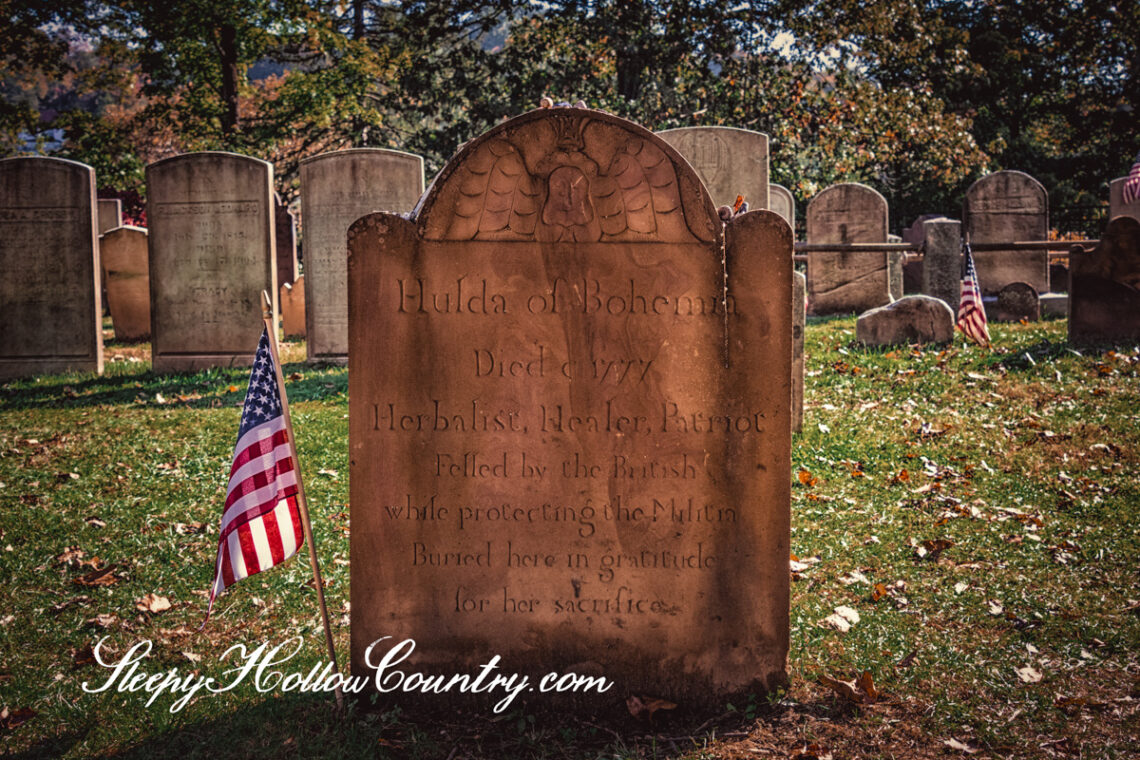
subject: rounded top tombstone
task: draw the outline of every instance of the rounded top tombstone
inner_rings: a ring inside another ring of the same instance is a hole
[[[572,242],[628,242],[719,243],[723,229],[710,196],[694,170],[676,150],[643,128],[605,112],[574,108],[534,110],[503,123],[464,146],[435,179],[414,211],[423,240],[457,240]]]
[[[739,128],[719,126],[701,126],[664,130],[656,134],[678,150],[692,166],[705,183],[716,204],[733,205],[736,197],[741,194],[753,210],[770,208],[768,134]]]

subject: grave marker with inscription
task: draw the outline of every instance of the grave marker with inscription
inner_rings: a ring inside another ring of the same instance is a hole
[[[970,243],[997,243],[1046,240],[1048,233],[1048,202],[1046,190],[1037,180],[1022,172],[1005,170],[990,174],[974,182],[967,191],[963,206],[965,233]],[[973,253],[981,291],[986,295],[995,294],[1012,282],[1028,283],[1039,293],[1049,291],[1048,254],[1046,250],[1026,251],[975,251]]]
[[[897,280],[902,274],[895,274],[891,256],[882,251],[810,251],[807,270],[808,303],[812,314],[859,313],[892,302],[892,275]],[[871,187],[856,183],[842,183],[828,187],[812,198],[806,212],[806,238],[808,243],[882,243],[887,241],[888,209],[886,199]],[[896,256],[894,262],[901,266],[901,260]]]
[[[1111,219],[1096,248],[1088,252],[1074,252],[1070,254],[1069,341],[1075,343],[1118,342],[1140,340],[1140,221],[1124,214]]]
[[[697,176],[668,144],[636,125],[601,112],[563,107],[524,114],[470,142],[443,169],[412,219],[376,213],[355,222],[349,234],[352,664],[354,673],[371,676],[364,653],[378,637],[413,638],[417,646],[406,668],[425,673],[463,673],[499,654],[501,671],[536,675],[588,669],[616,682],[619,693],[647,693],[692,704],[720,704],[725,694],[784,681],[788,646],[792,246],[788,226],[772,212],[753,211],[723,224]]]
[[[261,292],[266,290],[271,296],[274,325],[278,318],[273,211],[272,166],[265,161],[230,153],[205,152],[180,155],[147,166],[150,284],[152,312],[152,365],[156,372],[192,371],[213,366],[251,365],[262,326]]]
[[[423,192],[423,160],[419,156],[386,149],[353,149],[318,155],[301,163],[301,197],[304,232],[307,353],[310,361],[346,362],[348,353],[347,256],[347,232],[353,221],[367,214],[378,211],[405,213],[413,209]]]
[[[0,159],[0,379],[72,370],[103,372],[103,354],[94,169],[86,165],[68,160],[38,157]]]
[[[101,263],[107,285],[105,293],[116,339],[120,341],[140,341],[149,337],[151,326],[147,229],[124,226],[109,231],[100,238]]]
[[[766,134],[743,129],[726,127],[687,127],[658,132],[657,136],[673,146],[695,169],[717,205],[733,205],[738,195],[743,195],[752,210],[769,209],[769,165],[768,138]]]
[[[110,230],[122,225],[121,199],[100,199],[97,201],[98,207],[98,234],[102,235]]]
[[[281,285],[280,292],[280,306],[282,317],[282,329],[285,337],[304,337],[306,333],[306,310],[304,281],[306,275],[302,275],[294,282]]]

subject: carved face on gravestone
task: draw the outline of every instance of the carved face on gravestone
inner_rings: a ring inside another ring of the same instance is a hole
[[[587,226],[594,218],[594,212],[589,196],[589,183],[584,173],[576,167],[562,166],[552,172],[548,180],[548,197],[543,209],[542,220],[545,224],[562,226],[568,228]]]

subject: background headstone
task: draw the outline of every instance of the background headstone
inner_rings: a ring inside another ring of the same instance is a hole
[[[1109,187],[1109,220],[1118,216],[1128,216],[1140,221],[1140,199],[1134,200],[1130,203],[1125,203],[1123,197],[1123,187],[1128,177],[1121,177],[1111,181]]]
[[[904,297],[890,304],[867,311],[858,317],[856,325],[856,339],[869,346],[881,346],[920,343],[925,344],[950,342],[954,336],[955,316],[948,305],[939,299],[921,295]]]
[[[378,211],[404,213],[412,210],[423,193],[423,158],[412,154],[380,149],[355,149],[322,154],[301,163],[301,199],[304,245],[307,354],[309,361],[346,362],[348,353],[347,254],[347,235],[349,227],[361,216]]]
[[[947,304],[956,315],[960,303],[962,268],[962,255],[961,222],[943,217],[936,217],[923,222],[924,259],[923,263],[921,293],[939,299]]]
[[[1070,253],[1069,340],[1075,343],[1115,342],[1140,340],[1140,221],[1124,214],[1110,220],[1096,248],[1090,252]]]
[[[147,229],[123,225],[105,233],[100,239],[100,251],[102,268],[107,285],[105,293],[117,341],[140,341],[149,337],[151,326]]]
[[[275,193],[274,216],[277,271],[277,282],[279,286],[293,282],[297,279],[299,272],[296,238],[296,220],[293,212],[289,209],[287,204],[282,203],[279,195]]]
[[[790,481],[791,239],[787,225],[771,211],[750,212],[723,225],[697,176],[673,149],[644,129],[603,112],[561,108],[524,113],[467,144],[444,168],[412,219],[377,213],[356,221],[349,234],[352,660],[354,672],[372,674],[362,658],[371,641],[396,632],[417,642],[409,667],[426,672],[464,672],[498,654],[511,672],[541,674],[583,665],[615,681],[619,693],[645,693],[694,705],[722,704],[725,693],[769,687],[786,679]]]
[[[306,333],[306,317],[305,290],[304,285],[305,275],[301,275],[294,283],[286,283],[280,286],[280,303],[283,333],[287,337],[304,337]]]
[[[98,199],[98,234],[101,235],[112,229],[121,226],[122,221],[121,199]]]
[[[1008,284],[999,291],[995,300],[986,301],[987,319],[996,322],[1015,322],[1023,320],[1036,321],[1040,320],[1040,306],[1038,292],[1035,288],[1027,283],[1016,282]]]
[[[990,174],[974,182],[967,191],[963,206],[963,222],[970,244],[1046,240],[1048,235],[1048,202],[1046,190],[1038,181],[1023,172],[1006,170]],[[973,253],[981,291],[986,295],[995,294],[1008,284],[1015,282],[1026,282],[1039,292],[1047,292],[1049,285],[1048,252],[1044,250],[1030,251],[979,251],[975,249]]]
[[[53,158],[23,157],[0,160],[0,379],[71,370],[102,372],[103,356],[94,170],[85,164]]]
[[[809,309],[814,314],[857,313],[891,302],[893,268],[890,264],[891,257],[885,252],[809,251],[807,279]],[[806,212],[807,243],[883,243],[887,241],[888,211],[886,200],[874,189],[858,183],[843,183],[828,187],[811,199]]]
[[[752,210],[769,208],[769,165],[768,138],[766,134],[743,129],[726,127],[688,127],[661,131],[656,134],[675,148],[692,166],[705,184],[716,205],[733,205],[738,195],[743,195]]]
[[[786,187],[778,184],[769,184],[769,209],[781,216],[787,222],[794,233],[795,229],[795,204],[794,197]]]
[[[802,429],[803,419],[805,380],[804,371],[804,336],[806,317],[806,277],[801,273],[793,271],[792,318],[793,340],[792,345],[793,349],[791,369],[792,375],[792,430],[799,433]]]
[[[233,153],[203,152],[179,155],[147,166],[149,250],[151,294],[153,367],[155,372],[192,371],[213,366],[239,366],[252,364],[262,326],[261,292],[266,291],[272,300],[274,325],[278,320],[271,164]]]

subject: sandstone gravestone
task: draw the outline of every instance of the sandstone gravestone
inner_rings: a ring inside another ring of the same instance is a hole
[[[752,210],[769,208],[769,160],[767,135],[749,130],[726,127],[688,127],[661,131],[656,134],[675,148],[692,166],[705,184],[716,205],[733,205],[738,195],[743,195]]]
[[[121,226],[122,222],[121,199],[98,199],[98,234],[101,235],[117,227]]]
[[[962,255],[961,222],[940,217],[936,217],[923,222],[924,259],[922,272],[921,293],[939,299],[946,303],[957,314],[960,301],[962,273]]]
[[[768,208],[782,217],[788,224],[794,234],[795,228],[795,205],[794,198],[789,190],[784,186],[777,184],[769,184],[769,204]]]
[[[293,212],[289,209],[287,204],[282,203],[279,195],[275,193],[274,213],[277,271],[277,282],[279,287],[285,284],[292,283],[297,279],[299,270],[297,255],[296,234],[296,220]]]
[[[467,144],[441,172],[412,219],[377,213],[356,221],[349,234],[352,670],[372,676],[363,658],[372,641],[389,634],[416,640],[409,667],[420,672],[463,673],[499,654],[503,670],[532,675],[588,669],[615,681],[617,693],[648,693],[692,705],[723,705],[723,694],[782,682],[788,650],[792,243],[787,225],[771,211],[750,212],[722,225],[698,177],[670,145],[632,123],[598,111],[563,108],[524,113]]]
[[[283,332],[286,337],[304,337],[306,333],[306,314],[304,274],[294,282],[281,285],[280,294],[280,303]]]
[[[811,251],[808,255],[807,287],[809,307],[813,314],[858,313],[890,302],[893,276],[892,257],[882,251]],[[806,212],[807,243],[883,243],[887,241],[888,211],[886,200],[872,188],[856,183],[845,183],[830,186],[811,199]]]
[[[1077,343],[1140,341],[1140,221],[1128,216],[1118,216],[1110,221],[1096,248],[1090,252],[1070,253],[1069,341]]]
[[[990,321],[999,322],[1015,322],[1023,320],[1036,321],[1040,320],[1040,307],[1038,293],[1035,288],[1027,283],[1015,282],[1007,285],[1000,290],[995,299],[986,303],[987,317]]]
[[[952,340],[955,323],[955,315],[948,305],[939,299],[921,295],[904,297],[890,304],[867,311],[858,317],[856,325],[856,340],[870,346],[881,346],[919,343],[923,344],[948,342]]]
[[[251,365],[262,326],[261,292],[271,295],[274,324],[278,319],[271,164],[233,153],[203,152],[180,155],[147,166],[150,283],[151,287],[153,368],[156,372],[191,371],[213,366]]]
[[[1048,233],[1048,201],[1045,189],[1039,182],[1023,172],[1006,170],[987,175],[973,183],[966,193],[963,210],[967,238],[971,244],[1046,240]],[[1046,250],[1026,251],[973,251],[981,291],[986,295],[995,294],[1011,282],[1028,282],[1038,293],[1049,291],[1048,254]]]
[[[1128,216],[1140,221],[1140,198],[1136,199],[1129,203],[1124,203],[1123,192],[1123,187],[1128,177],[1122,177],[1110,181],[1109,206],[1109,220],[1118,216]]]
[[[0,379],[71,370],[102,372],[103,364],[94,169],[83,164],[54,158],[24,157],[0,160]]]
[[[149,337],[151,326],[147,229],[130,226],[122,226],[103,234],[100,240],[101,263],[107,285],[105,291],[116,339],[120,341],[141,341]]]
[[[413,209],[423,192],[423,159],[417,155],[382,149],[355,149],[323,154],[306,160],[301,165],[301,198],[304,233],[307,355],[310,361],[345,362],[348,354],[347,255],[347,232],[353,221],[367,214],[378,211],[405,213]]]
[[[806,277],[798,272],[793,272],[792,317],[793,341],[793,351],[791,368],[792,376],[792,431],[798,432],[802,431],[804,399],[804,336],[806,317]]]

